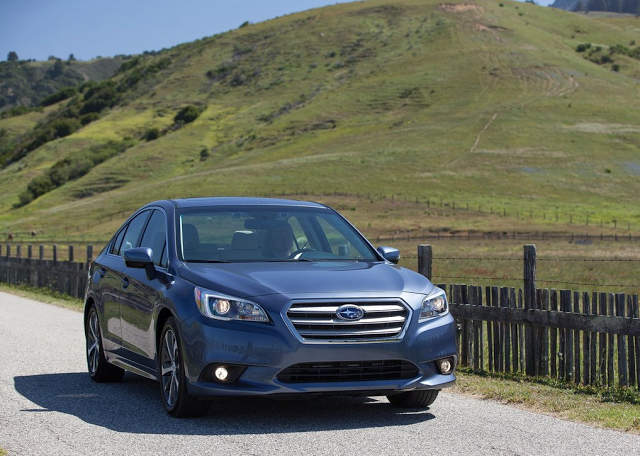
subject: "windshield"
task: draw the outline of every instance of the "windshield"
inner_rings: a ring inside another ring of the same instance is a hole
[[[379,260],[374,252],[352,226],[331,210],[319,208],[279,207],[229,207],[186,209],[178,217],[181,257],[186,261],[217,262],[258,261],[300,261],[343,260],[368,261]]]

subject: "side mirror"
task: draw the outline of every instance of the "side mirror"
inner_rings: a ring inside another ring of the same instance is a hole
[[[146,270],[148,280],[153,280],[156,276],[153,257],[153,251],[147,247],[140,247],[138,248],[132,248],[124,251],[124,260],[127,267]]]
[[[397,264],[401,257],[400,251],[396,248],[384,246],[381,246],[376,249],[380,255],[388,261],[393,262],[391,263]]]

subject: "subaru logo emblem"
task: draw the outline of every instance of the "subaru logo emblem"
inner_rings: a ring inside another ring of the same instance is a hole
[[[351,304],[347,304],[342,306],[337,309],[336,314],[339,319],[350,321],[355,321],[359,320],[364,317],[365,311],[360,307],[356,305]]]

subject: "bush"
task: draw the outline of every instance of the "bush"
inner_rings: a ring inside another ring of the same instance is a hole
[[[80,128],[81,124],[78,120],[74,119],[57,119],[51,123],[50,127],[53,134],[53,138],[60,138],[68,136]]]
[[[179,123],[185,124],[190,123],[196,120],[201,112],[200,108],[194,105],[188,105],[179,111],[174,118],[174,122]]]
[[[65,184],[66,182],[77,179],[85,175],[94,167],[110,158],[115,156],[134,144],[130,141],[122,141],[120,142],[110,141],[105,144],[91,148],[88,152],[83,152],[61,160],[57,162],[42,176],[34,178],[28,185],[26,191],[19,195],[19,202],[12,207],[18,208],[28,204],[36,198],[49,192]]]
[[[600,63],[603,64],[612,63],[613,61],[613,59],[608,55],[602,55],[600,59]]]
[[[77,89],[74,87],[68,87],[63,89],[62,89],[55,93],[45,98],[40,104],[44,107],[49,106],[63,100],[70,98],[74,96],[78,93]]]
[[[8,118],[22,115],[27,113],[31,111],[31,109],[24,106],[19,106],[15,107],[10,109],[10,110],[2,112],[0,115],[0,119]]]
[[[210,156],[210,154],[207,148],[205,148],[200,151],[200,160],[203,161],[207,160]]]
[[[84,115],[80,117],[80,121],[83,126],[84,126],[94,121],[99,119],[100,117],[98,113],[93,112]]]
[[[115,74],[119,74],[127,71],[133,68],[138,65],[141,61],[140,57],[136,57],[132,59],[124,62],[123,62],[120,67],[116,70]]]
[[[628,48],[625,46],[618,44],[617,44],[610,47],[610,53],[613,54],[620,54],[630,56],[632,55],[632,51]]]
[[[119,93],[112,81],[107,81],[89,88],[84,94],[84,105],[80,111],[81,114],[98,113],[104,109],[113,107],[117,102],[119,98]]]
[[[231,74],[231,72],[237,68],[237,64],[232,61],[224,61],[214,70],[207,71],[206,76],[211,79],[216,80],[220,80],[224,79]]]
[[[22,192],[19,196],[19,202],[13,205],[13,208],[18,208],[24,206],[28,204],[35,199],[32,193],[27,190],[27,191]]]
[[[576,51],[580,53],[584,52],[589,49],[591,48],[591,43],[581,43],[583,44],[579,44],[576,48]]]
[[[160,132],[159,129],[154,127],[155,128],[151,128],[145,133],[144,138],[147,141],[151,141],[156,139],[160,136]]]
[[[55,187],[54,183],[51,180],[49,174],[44,175],[35,178],[28,184],[27,191],[32,194],[34,198],[44,194],[54,189]]]

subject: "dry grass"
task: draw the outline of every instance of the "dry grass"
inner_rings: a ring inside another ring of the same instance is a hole
[[[458,380],[452,391],[473,397],[493,400],[535,412],[553,416],[561,419],[585,423],[593,426],[640,434],[640,404],[604,402],[601,396],[581,393],[568,388],[560,388],[523,380],[508,380],[463,373],[458,373]]]

